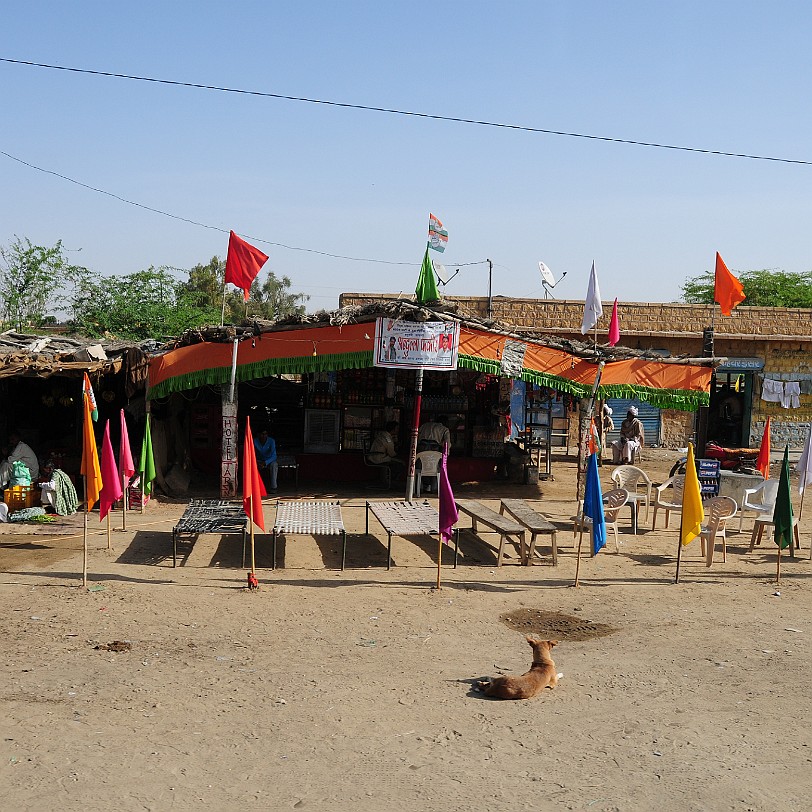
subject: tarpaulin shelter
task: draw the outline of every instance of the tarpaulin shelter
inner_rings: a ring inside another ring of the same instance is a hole
[[[708,404],[712,369],[719,359],[671,359],[621,348],[595,347],[574,342],[559,342],[557,347],[537,337],[532,338],[460,318],[449,312],[398,302],[372,308],[348,308],[326,315],[317,325],[306,321],[297,324],[256,322],[250,327],[211,328],[184,336],[179,344],[150,361],[148,398],[155,398],[206,385],[228,385],[231,379],[233,339],[239,339],[236,372],[237,383],[277,375],[357,369],[373,367],[374,320],[379,316],[417,320],[455,320],[461,322],[458,367],[495,375],[505,374],[501,363],[507,341],[524,344],[521,379],[580,397],[590,396],[599,360],[606,362],[597,397],[636,397],[660,408],[691,411]]]

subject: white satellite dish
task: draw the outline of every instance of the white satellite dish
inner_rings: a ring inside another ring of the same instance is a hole
[[[567,272],[562,273],[561,277],[557,280],[555,279],[553,274],[549,268],[544,262],[539,261],[538,265],[542,280],[542,285],[545,290],[545,299],[549,294],[549,289],[553,288],[563,279]]]
[[[440,281],[445,285],[449,280],[448,274],[444,265],[432,259],[432,265],[435,273]]]

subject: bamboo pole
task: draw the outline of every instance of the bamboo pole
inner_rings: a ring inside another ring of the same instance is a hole
[[[441,587],[441,568],[442,556],[443,542],[442,533],[438,533],[438,560],[437,573],[436,588],[439,590]]]
[[[581,558],[581,547],[582,543],[583,533],[579,534],[579,540],[577,549],[576,568],[574,586],[576,589],[579,585],[579,574]]]
[[[111,525],[110,512],[108,509],[107,518],[107,550],[111,550],[112,547],[111,542]]]
[[[253,493],[249,497],[249,509],[251,518],[250,521],[250,542],[251,564],[251,572],[255,574],[255,539],[254,532],[253,509]]]
[[[779,540],[777,556],[776,582],[777,585],[780,584],[780,575],[781,553],[781,540]],[[792,538],[792,531],[790,528],[790,545],[794,544],[793,543]]]
[[[88,518],[89,506],[87,496],[87,476],[83,476],[84,483],[85,501],[86,508],[84,513],[83,526],[83,564],[82,583],[83,589],[87,587],[88,552]]]
[[[676,569],[675,584],[679,583],[680,565],[682,548],[683,546],[682,541],[683,519],[683,513],[681,510],[680,515],[680,525],[678,537],[678,545],[677,564]]]
[[[128,491],[128,478],[126,474],[122,474],[122,530],[126,530],[126,517],[127,513]]]

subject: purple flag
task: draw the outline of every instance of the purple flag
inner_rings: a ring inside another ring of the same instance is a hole
[[[446,444],[443,451],[439,472],[439,484],[438,488],[439,504],[439,530],[443,541],[449,544],[453,535],[453,528],[458,520],[458,511],[450,483],[447,469],[448,445]]]

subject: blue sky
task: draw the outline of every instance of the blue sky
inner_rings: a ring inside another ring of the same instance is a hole
[[[312,297],[309,308],[335,307],[340,290],[413,291],[423,253],[430,210],[440,217],[450,233],[445,265],[494,260],[494,294],[542,297],[537,262],[567,276],[555,290],[558,298],[583,298],[594,258],[604,300],[676,301],[685,278],[711,270],[717,249],[733,272],[759,268],[810,271],[812,167],[642,147],[68,73],[0,62],[0,151],[127,199],[211,226],[202,228],[127,205],[0,156],[0,245],[17,235],[47,246],[61,238],[72,259],[103,275],[131,273],[153,265],[186,268],[225,252],[230,228],[270,254],[269,268]],[[804,2],[439,2],[71,2],[29,2],[5,7],[0,57],[604,136],[811,161],[809,106],[811,4]],[[447,287],[449,294],[486,294],[486,264],[467,266]],[[275,246],[267,242],[392,263],[347,261]]]

